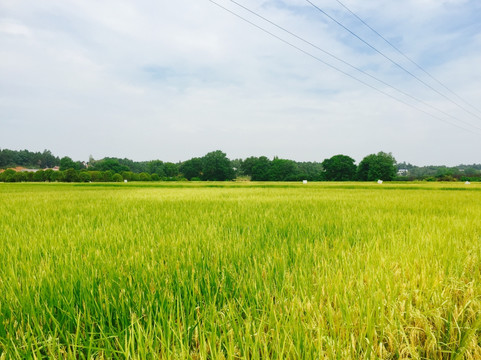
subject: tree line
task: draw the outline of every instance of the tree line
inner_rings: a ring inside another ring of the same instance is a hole
[[[265,156],[231,160],[220,150],[210,152],[202,157],[195,157],[179,163],[166,162],[155,160],[138,162],[124,158],[107,157],[96,161],[91,155],[88,162],[75,161],[66,156],[61,158],[54,156],[48,149],[41,152],[19,151],[0,149],[0,169],[8,169],[0,174],[0,182],[21,182],[25,181],[40,182],[109,182],[136,181],[226,181],[248,179],[255,181],[321,181],[430,180],[450,181],[461,180],[481,181],[481,165],[462,166],[450,168],[444,166],[432,167],[419,167],[404,163],[397,163],[392,154],[383,152],[367,155],[357,166],[354,159],[346,155],[336,155],[321,162],[301,162],[275,157],[271,159]],[[34,172],[17,172],[9,168],[17,166],[27,167],[38,170]]]

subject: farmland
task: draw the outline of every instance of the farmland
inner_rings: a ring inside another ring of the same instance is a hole
[[[48,358],[227,359],[325,359],[481,359],[481,185],[409,183],[404,184],[330,183],[178,183],[161,184],[0,184],[0,359]]]

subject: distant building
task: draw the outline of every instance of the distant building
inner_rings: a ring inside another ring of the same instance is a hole
[[[399,169],[397,173],[398,176],[403,176],[408,175],[409,171],[408,169]]]

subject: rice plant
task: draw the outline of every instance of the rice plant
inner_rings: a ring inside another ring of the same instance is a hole
[[[157,185],[147,184],[0,184],[0,359],[401,359],[481,359],[481,185],[397,184],[311,183],[307,184],[267,183],[174,183]]]

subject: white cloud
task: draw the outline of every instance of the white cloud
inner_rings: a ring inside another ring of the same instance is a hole
[[[479,136],[441,122],[394,101],[334,70],[235,17],[207,1],[87,1],[56,1],[45,2],[27,1],[22,2],[4,1],[0,6],[0,145],[5,148],[51,149],[55,153],[85,160],[91,153],[97,158],[109,155],[141,159],[183,160],[220,148],[233,158],[254,155],[276,155],[299,160],[319,160],[341,152],[360,160],[364,155],[381,150],[393,152],[397,159],[419,164],[479,162]],[[481,56],[479,17],[480,6],[471,1],[410,0],[402,2],[373,0],[360,2],[344,0],[348,6],[451,88],[474,104],[480,103],[478,86],[481,75],[478,64]],[[268,1],[238,0],[243,4],[316,45],[462,119],[470,116],[421,85],[328,20],[303,0]],[[362,36],[418,74],[424,76],[345,12],[334,0],[314,1]],[[333,61],[324,54],[225,0],[216,1],[325,61]],[[348,73],[355,74],[348,66],[332,62]],[[362,80],[374,85],[372,80],[362,75]]]

